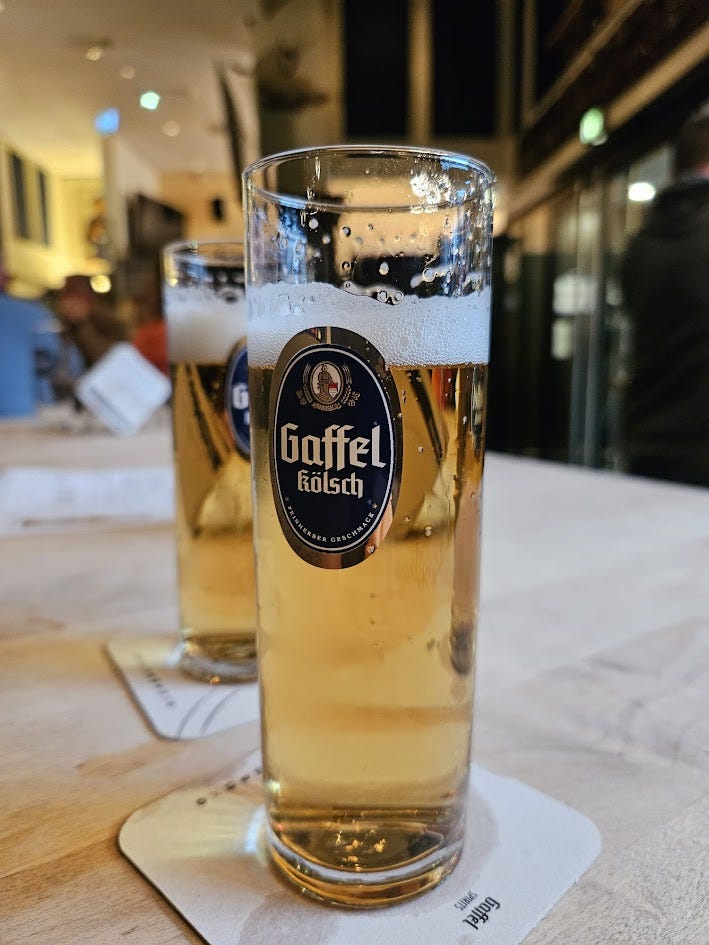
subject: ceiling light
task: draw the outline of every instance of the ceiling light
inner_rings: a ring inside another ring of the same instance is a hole
[[[166,136],[171,137],[176,137],[180,132],[180,127],[178,123],[173,120],[168,120],[162,127],[162,131]]]
[[[633,202],[649,202],[655,197],[656,189],[652,183],[645,181],[636,181],[628,185],[628,199]]]
[[[136,74],[136,71],[134,66],[127,64],[122,66],[120,70],[120,76],[125,79],[130,80],[134,78]]]
[[[96,115],[94,119],[94,127],[102,136],[106,136],[114,134],[118,132],[120,125],[120,112],[115,108],[108,108]]]
[[[105,294],[111,291],[111,280],[109,276],[105,274],[96,274],[90,278],[90,284],[94,291],[100,294]]]
[[[149,110],[156,110],[160,102],[160,95],[154,91],[148,90],[141,94],[139,101],[142,108]]]
[[[104,44],[95,44],[89,47],[88,47],[85,53],[85,58],[90,61],[96,62],[103,58],[106,48]]]

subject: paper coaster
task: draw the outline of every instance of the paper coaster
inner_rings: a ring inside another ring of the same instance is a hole
[[[259,718],[258,688],[256,682],[235,684],[212,684],[193,679],[181,671],[178,665],[179,645],[175,639],[164,635],[146,636],[123,635],[108,642],[107,651],[112,661],[119,670],[138,705],[157,734],[170,739],[192,739],[207,736]]]
[[[465,849],[456,869],[439,887],[417,899],[386,909],[362,912],[328,907],[306,898],[277,877],[265,850],[265,817],[257,751],[244,760],[228,783],[179,790],[131,815],[119,833],[120,850],[210,945],[291,945],[295,942],[316,942],[320,945],[441,945],[486,942],[490,945],[518,945],[600,853],[601,841],[597,829],[586,817],[517,780],[503,777],[477,766],[473,767]]]

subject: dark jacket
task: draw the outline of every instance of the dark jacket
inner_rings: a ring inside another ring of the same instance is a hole
[[[657,196],[646,225],[630,244],[623,269],[625,302],[633,323],[635,352],[632,378],[628,394],[625,421],[629,467],[633,473],[695,484],[709,486],[709,180],[697,178],[678,182]]]

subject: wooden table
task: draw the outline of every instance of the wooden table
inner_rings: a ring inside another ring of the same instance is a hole
[[[528,945],[708,945],[709,933],[709,492],[493,455],[488,458],[484,518],[484,558],[475,750],[478,761],[498,772],[515,776],[580,810],[596,823],[604,840],[600,858],[527,939]],[[88,531],[0,538],[0,942],[4,945],[79,945],[195,943],[200,940],[116,850],[115,836],[133,810],[179,787],[230,774],[232,736],[229,732],[191,742],[161,741],[150,732],[104,654],[103,643],[117,632],[174,631],[177,625],[172,530],[170,525],[114,526]],[[20,426],[0,427],[0,465],[146,465],[169,462],[169,437],[164,425],[126,441],[94,433],[69,437]]]

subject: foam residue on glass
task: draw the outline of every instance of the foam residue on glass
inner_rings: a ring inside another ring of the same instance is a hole
[[[292,285],[281,283],[250,288],[248,295],[248,339],[250,364],[264,366],[274,364],[287,341],[300,331],[319,326],[341,327],[354,331],[366,338],[380,351],[390,366],[421,365],[454,365],[466,363],[487,363],[489,358],[489,324],[490,290],[487,286],[463,296],[453,298],[442,296],[427,298],[405,295],[395,304],[382,304],[382,300],[371,296],[372,285],[359,294],[353,284],[345,291],[323,283]]]

